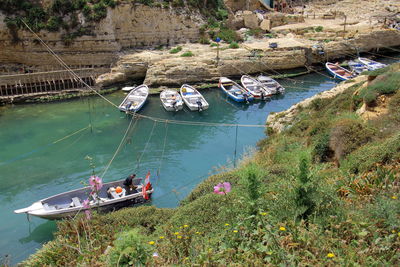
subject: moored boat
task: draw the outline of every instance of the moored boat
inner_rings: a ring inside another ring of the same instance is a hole
[[[165,89],[167,90],[163,90],[160,94],[160,99],[163,106],[167,111],[178,111],[182,109],[183,107],[183,101],[181,96],[177,91],[169,89]]]
[[[128,87],[123,87],[121,90],[125,92],[129,92],[135,88],[134,86],[126,86]]]
[[[124,179],[103,184],[100,190],[94,195],[90,186],[55,195],[35,202],[30,206],[26,208],[15,210],[14,212],[18,214],[23,213],[47,219],[61,219],[74,217],[77,213],[94,208],[104,211],[113,210],[123,207],[144,203],[150,198],[154,190],[151,186],[149,187],[145,186],[146,191],[144,192],[143,187],[140,183],[141,179],[134,179],[132,183],[138,187],[129,194],[125,193],[125,189],[119,194],[109,190],[111,188],[123,187]],[[92,199],[87,203],[86,207],[84,203],[85,199]]]
[[[245,75],[244,74],[241,78],[241,82],[243,86],[247,91],[251,93],[253,97],[259,99],[263,99],[263,100],[271,97],[273,93],[273,91],[268,88],[262,84],[262,83],[255,79],[249,76]]]
[[[251,93],[246,91],[243,87],[239,85],[235,82],[230,79],[225,77],[221,77],[219,80],[219,86],[228,96],[228,97],[237,102],[248,102],[253,100],[254,98]]]
[[[331,75],[335,77],[333,78],[337,78],[341,80],[347,80],[355,77],[356,75],[350,71],[342,67],[337,64],[331,63],[332,62],[328,62],[325,64],[326,68]]]
[[[209,108],[209,104],[208,103],[205,99],[196,89],[189,85],[185,84],[184,83],[180,89],[180,93],[184,102],[188,107],[191,111],[201,111],[205,110]]]
[[[365,71],[367,71],[369,70],[367,66],[368,65],[366,65],[362,63],[357,60],[351,60],[353,61],[349,61],[348,64],[351,71],[357,74],[359,74]]]
[[[146,101],[149,93],[149,89],[148,86],[143,84],[131,90],[129,93],[118,107],[121,111],[128,112],[136,112],[140,110],[142,108]]]
[[[366,65],[370,71],[386,67],[388,65],[372,60],[367,58],[359,57],[358,60],[362,63]]]
[[[272,94],[284,93],[285,92],[285,88],[280,85],[277,81],[272,78],[268,76],[263,75],[259,75],[257,78],[258,81],[265,87],[270,90]]]

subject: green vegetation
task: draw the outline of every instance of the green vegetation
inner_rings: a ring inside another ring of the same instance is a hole
[[[174,48],[169,51],[169,53],[174,54],[175,54],[181,51],[182,49],[181,45],[180,47],[179,45],[178,47]]]
[[[186,51],[188,52],[185,52],[179,56],[183,57],[192,57],[195,55],[190,51]]]
[[[229,46],[230,49],[235,49],[239,48],[239,46],[237,42],[231,42]]]
[[[317,32],[322,32],[323,30],[323,26],[318,26],[314,28],[314,31]]]
[[[299,109],[294,121],[281,133],[275,133],[269,128],[269,137],[258,142],[258,151],[250,158],[244,158],[238,168],[211,176],[196,187],[176,209],[159,209],[149,206],[124,209],[113,213],[101,215],[97,214],[89,221],[80,216],[73,220],[58,222],[59,228],[54,239],[23,264],[25,266],[79,265],[96,266],[136,265],[165,266],[394,266],[399,265],[400,233],[400,163],[400,92],[398,83],[395,92],[388,95],[385,103],[388,110],[377,118],[366,120],[356,114],[352,96],[364,88],[364,82],[349,87],[334,98],[314,100],[310,105]],[[386,81],[389,89],[398,72],[390,69],[375,79],[376,83]],[[221,194],[213,193],[215,185],[228,181],[233,189]],[[104,252],[110,244],[111,248],[105,255]]]

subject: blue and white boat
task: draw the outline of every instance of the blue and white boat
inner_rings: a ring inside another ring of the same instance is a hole
[[[388,65],[381,63],[377,62],[367,58],[359,57],[358,60],[363,64],[367,66],[368,70],[370,70],[370,71],[386,67]]]
[[[357,60],[352,60],[348,62],[349,67],[351,71],[357,74],[361,74],[362,72],[367,71],[369,70],[367,65],[366,65],[362,63]]]
[[[208,103],[202,95],[193,87],[189,85],[185,84],[183,84],[180,89],[180,93],[182,97],[182,99],[188,108],[192,111],[198,111],[200,112],[209,108],[209,104]]]
[[[247,91],[242,87],[233,81],[228,78],[222,76],[219,80],[219,86],[228,96],[228,97],[237,102],[248,102],[253,100],[254,98],[251,93]]]
[[[354,74],[350,71],[342,67],[337,64],[331,63],[332,62],[327,62],[325,65],[329,73],[336,78],[342,80],[346,80],[354,78],[356,75]]]
[[[138,112],[143,106],[148,98],[149,90],[148,86],[143,84],[131,90],[129,93],[118,107],[120,111],[127,112]]]

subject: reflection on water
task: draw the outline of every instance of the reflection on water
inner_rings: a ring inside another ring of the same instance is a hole
[[[31,218],[31,224],[35,226],[30,230],[24,215],[14,214],[12,210],[28,206],[33,202],[51,195],[81,187],[81,182],[86,181],[92,171],[85,157],[88,155],[93,158],[96,173],[101,174],[110,162],[126,131],[131,119],[98,97],[92,97],[57,103],[13,106],[0,112],[0,173],[1,177],[0,190],[0,213],[6,217],[0,223],[0,256],[7,254],[12,255],[12,262],[16,263],[24,259],[51,238],[51,233],[55,231],[55,223],[36,218]],[[168,124],[140,118],[129,131],[128,136],[104,177],[105,182],[122,178],[134,172],[143,177],[150,169],[155,189],[153,204],[159,207],[175,207],[179,200],[183,198],[216,167],[233,161],[236,150],[239,157],[248,147],[252,147],[264,136],[264,128],[239,127],[236,141],[236,127],[213,127],[201,125],[192,126],[188,125]],[[158,96],[152,96],[140,114],[170,120],[177,120],[234,124],[245,124],[264,125],[269,112],[279,112],[304,99],[335,86],[324,76],[313,74],[296,78],[297,83],[287,80],[281,82],[287,89],[285,95],[275,96],[269,101],[256,101],[250,104],[239,104],[230,100],[217,88],[202,91],[211,107],[203,112],[191,112],[186,109],[175,113],[167,112],[163,109]],[[112,102],[118,105],[125,96],[121,91],[106,96]]]

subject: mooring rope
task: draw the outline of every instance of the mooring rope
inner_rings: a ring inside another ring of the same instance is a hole
[[[153,134],[157,121],[154,121],[152,129],[149,135],[148,139],[142,152],[140,157],[139,158],[137,162],[136,171],[138,171],[140,167],[140,163],[143,156],[147,149],[149,143]]]

